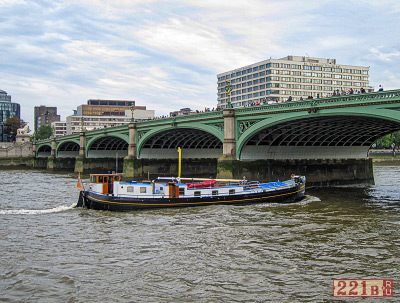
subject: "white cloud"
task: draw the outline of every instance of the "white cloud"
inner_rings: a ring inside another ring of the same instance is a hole
[[[370,51],[376,59],[386,62],[391,62],[394,58],[399,57],[400,57],[400,51],[388,52],[382,52],[377,48],[371,48]]]
[[[138,105],[147,105],[149,109],[156,109],[158,115],[187,106],[197,109],[216,106],[216,74],[272,57],[279,58],[290,54],[337,58],[348,64],[355,64],[358,59],[373,67],[374,62],[387,63],[387,73],[381,72],[382,63],[371,69],[371,80],[375,77],[387,88],[400,87],[395,63],[400,56],[394,37],[400,28],[396,12],[400,11],[398,0],[371,1],[289,0],[282,1],[262,0],[164,0],[79,0],[48,2],[16,0],[0,0],[0,7],[5,11],[0,28],[0,69],[7,74],[7,79],[2,79],[1,87],[12,95],[13,101],[21,103],[23,116],[33,114],[33,106],[42,104],[57,106],[63,117],[72,113],[72,109],[92,98],[135,99]],[[386,31],[378,30],[376,24],[387,24],[383,20],[392,26]],[[346,12],[348,5],[353,11]]]
[[[230,44],[225,38],[222,33],[212,27],[184,18],[171,18],[168,22],[159,24],[153,23],[133,33],[140,41],[150,48],[187,62],[187,63],[215,70],[223,70],[232,66],[232,64],[240,66],[254,60],[255,56],[247,48]]]
[[[129,57],[130,60],[142,59],[149,56],[147,56],[134,51],[129,50],[119,49],[113,48],[103,43],[98,42],[86,41],[71,41],[71,42],[64,44],[63,47],[70,55],[81,57],[89,57],[98,60],[103,60],[107,61],[112,60],[117,60],[124,57]]]

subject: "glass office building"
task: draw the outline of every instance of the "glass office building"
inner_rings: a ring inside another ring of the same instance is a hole
[[[0,141],[3,142],[8,142],[9,140],[5,134],[4,133],[4,122],[9,118],[16,116],[20,119],[20,104],[14,103],[11,102],[11,96],[7,94],[8,93],[0,89]]]

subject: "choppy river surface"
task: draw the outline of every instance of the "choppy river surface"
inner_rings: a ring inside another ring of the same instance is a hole
[[[0,302],[181,302],[340,302],[332,296],[332,278],[381,278],[394,279],[394,298],[384,298],[384,302],[398,302],[400,295],[400,166],[376,166],[374,170],[376,185],[366,188],[336,188],[308,190],[306,199],[296,204],[258,204],[246,206],[217,206],[118,213],[71,208],[77,199],[76,177],[33,171],[0,171],[2,188],[0,200]],[[363,302],[383,302],[380,298],[366,298]]]

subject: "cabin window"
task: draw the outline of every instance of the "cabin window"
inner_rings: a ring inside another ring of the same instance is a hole
[[[120,177],[119,176],[115,176],[115,181],[119,181],[120,179]]]
[[[217,196],[219,194],[218,190],[213,190],[212,192],[212,196]]]
[[[98,181],[99,183],[103,183],[103,176],[99,176]]]
[[[146,193],[146,187],[140,187],[140,193]]]
[[[235,189],[230,189],[229,191],[229,195],[235,194]]]
[[[132,186],[127,186],[127,192],[129,192],[133,193],[134,191],[134,187]]]
[[[201,196],[201,191],[195,191],[194,194],[194,196]]]
[[[183,188],[179,188],[179,195],[184,195],[185,193],[185,189]]]
[[[92,176],[93,178],[93,183],[97,183],[97,177],[96,176]]]
[[[105,176],[104,179],[104,183],[107,183],[108,179],[109,178]]]

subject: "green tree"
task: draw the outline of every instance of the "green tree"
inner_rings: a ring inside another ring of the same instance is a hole
[[[5,121],[3,125],[4,127],[4,134],[6,134],[8,138],[8,142],[9,140],[11,142],[16,140],[17,131],[19,128],[23,128],[26,124],[24,121],[16,116],[9,118]]]
[[[36,135],[36,139],[45,139],[49,138],[52,134],[52,130],[51,126],[47,125],[43,125],[41,126],[40,126],[35,134]]]
[[[391,149],[392,142],[396,142],[395,143],[397,149],[400,145],[400,131],[398,131],[393,133],[392,133],[385,136],[379,139],[375,142],[376,146],[375,148],[380,149]]]

